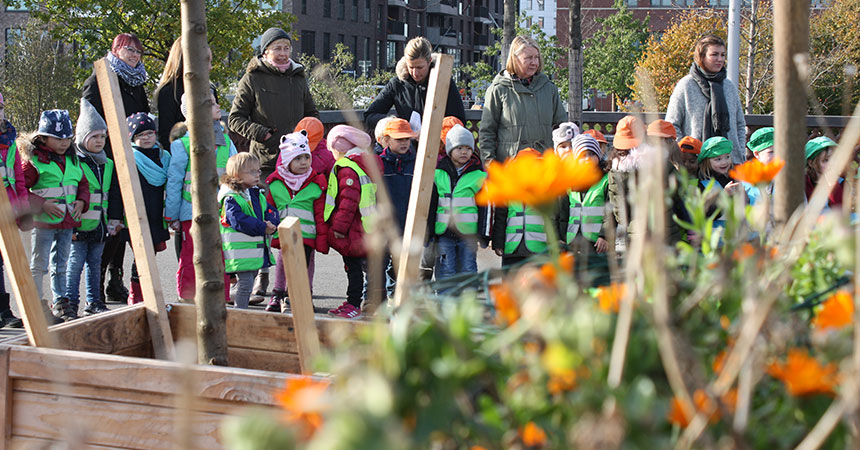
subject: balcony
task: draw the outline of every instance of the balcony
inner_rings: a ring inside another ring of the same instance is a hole
[[[493,24],[493,20],[490,15],[489,8],[484,6],[480,6],[475,8],[475,15],[474,20],[485,24],[491,25]]]
[[[447,29],[443,31],[440,27],[428,27],[426,37],[435,47],[437,45],[453,47],[458,45],[456,31],[452,29]]]
[[[397,41],[405,41],[406,37],[406,33],[405,31],[406,25],[404,22],[389,20],[387,30],[387,39]]]
[[[387,0],[387,5],[390,6],[406,8],[407,4],[405,0]]]
[[[426,9],[427,13],[431,14],[450,15],[458,15],[458,10],[455,4],[451,4],[454,2],[447,2],[444,0],[429,0]]]
[[[490,43],[490,36],[486,35],[482,35],[474,34],[473,41],[475,50],[485,50],[489,47]]]

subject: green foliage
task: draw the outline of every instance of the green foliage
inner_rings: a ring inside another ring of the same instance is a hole
[[[630,97],[635,64],[644,50],[648,36],[648,19],[641,21],[633,17],[624,0],[616,0],[614,6],[618,11],[609,17],[595,19],[600,26],[593,36],[584,41],[583,60],[583,87],[614,94],[619,104]]]
[[[810,76],[816,98],[822,105],[825,114],[850,114],[855,106],[860,100],[860,28],[857,23],[857,19],[860,15],[860,0],[835,0],[828,2],[827,7],[810,18]]]
[[[56,40],[78,44],[80,61],[89,62],[99,58],[109,51],[113,38],[119,33],[135,33],[144,45],[143,61],[151,78],[147,85],[149,91],[155,88],[174,40],[180,36],[181,28],[180,2],[168,0],[126,0],[122,2],[107,0],[7,0],[10,6],[27,8],[33,16],[49,26]],[[206,0],[206,9],[208,38],[213,54],[213,68],[210,78],[217,86],[224,87],[240,76],[253,53],[252,40],[270,26],[279,26],[288,31],[295,18],[290,14],[273,10],[266,0],[245,0],[238,2]],[[74,79],[75,86],[80,86],[91,70],[79,68]]]
[[[353,65],[354,57],[344,43],[336,43],[330,63],[323,64],[320,59],[312,55],[302,55],[300,61],[306,68],[308,76],[308,81],[312,96],[319,110],[364,109],[370,104],[378,92],[378,86],[386,84],[393,75],[389,72],[377,71],[370,76],[354,77],[349,71]]]
[[[54,39],[40,23],[34,20],[29,20],[21,31],[7,42],[4,77],[2,90],[5,100],[7,118],[21,131],[36,130],[41,111],[49,109],[68,109],[74,118],[77,115],[80,95],[80,88],[70,82],[74,76],[75,59],[69,54],[70,49]]]

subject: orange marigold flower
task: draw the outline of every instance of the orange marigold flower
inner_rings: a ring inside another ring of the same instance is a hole
[[[549,380],[547,383],[547,389],[553,395],[558,394],[575,389],[577,382],[576,370],[569,369],[568,370],[560,371],[551,375]]]
[[[825,301],[812,321],[812,325],[819,330],[824,330],[828,328],[839,328],[851,324],[853,321],[854,308],[853,299],[849,292],[842,290],[832,295]]]
[[[284,419],[289,423],[296,424],[301,428],[303,439],[309,439],[323,423],[322,413],[326,406],[321,398],[331,383],[326,380],[318,380],[311,377],[301,377],[287,379],[285,388],[276,394],[276,399],[284,411]]]
[[[533,446],[540,446],[546,444],[547,438],[545,431],[533,422],[529,422],[519,430],[520,437],[525,445],[530,447]]]
[[[712,364],[712,368],[715,374],[719,374],[722,370],[724,366],[727,355],[726,350],[721,350],[716,356]]]
[[[672,400],[667,418],[669,422],[683,428],[687,427],[694,417],[694,413],[683,406],[682,402],[675,396]],[[720,415],[713,400],[708,397],[704,390],[699,389],[694,392],[693,401],[697,412],[702,412],[706,413],[711,410],[711,414],[709,419],[711,423],[716,423],[719,419]]]
[[[618,312],[620,308],[620,301],[624,296],[626,292],[626,286],[622,283],[613,283],[609,286],[603,286],[599,288],[597,294],[599,302],[599,308],[605,312]]]
[[[479,445],[474,445],[470,447],[470,450],[488,450],[484,447]]]
[[[551,262],[543,265],[540,270],[542,276],[549,284],[555,284],[558,275],[556,265]],[[568,252],[563,252],[559,258],[559,265],[563,273],[573,273],[574,257],[572,253]]]
[[[759,184],[769,184],[785,165],[785,161],[779,158],[775,158],[769,163],[765,164],[756,159],[752,159],[736,167],[730,171],[729,176],[736,180],[746,182],[754,185]]]
[[[731,324],[731,320],[729,319],[727,315],[721,315],[720,320],[720,324],[722,329],[724,330],[728,330]]]
[[[739,262],[745,260],[754,255],[755,255],[756,251],[755,247],[749,243],[744,243],[733,252],[733,260]]]
[[[516,157],[507,160],[503,163],[490,162],[487,167],[487,177],[482,188],[476,197],[477,204],[486,205],[491,203],[500,206],[515,202],[531,206],[539,206],[548,204],[570,191],[585,191],[600,180],[605,175],[598,167],[590,162],[571,157],[560,158],[555,152],[547,152],[542,155],[533,149],[522,150]]]
[[[823,366],[814,358],[809,355],[806,350],[796,349],[789,349],[786,363],[774,362],[768,366],[767,371],[773,377],[783,381],[789,393],[794,396],[802,396],[822,393],[827,394],[833,394],[838,380],[837,366],[832,363]]]
[[[509,326],[513,324],[519,319],[520,315],[519,307],[511,289],[506,283],[498,285],[490,286],[490,292],[494,300],[497,313],[497,320],[502,324]]]

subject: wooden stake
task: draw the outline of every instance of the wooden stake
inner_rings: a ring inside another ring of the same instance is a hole
[[[427,216],[432,192],[443,119],[445,113],[453,63],[452,55],[437,54],[435,65],[430,74],[420,137],[404,232],[403,243],[400,256],[400,262],[397,268],[397,283],[394,299],[396,307],[401,304],[410,286],[418,276],[418,268],[424,246]]]
[[[99,59],[94,64],[112,148],[117,176],[125,208],[125,214],[131,238],[132,247],[140,279],[155,359],[174,359],[174,344],[165,307],[163,292],[156,268],[155,254],[144,206],[139,178],[128,133],[127,121],[124,115],[123,103],[116,75],[104,59]]]
[[[304,253],[303,241],[299,219],[294,217],[286,217],[279,225],[278,232],[290,303],[292,311],[297,345],[301,369],[303,373],[311,373],[311,361],[320,354],[320,343],[315,318],[306,260]]]
[[[30,270],[26,253],[15,221],[16,217],[5,190],[0,188],[3,192],[0,196],[0,246],[6,268],[18,306],[19,313],[24,324],[29,341],[32,346],[43,347],[56,347],[53,336],[49,334],[47,327],[47,321],[42,301],[39,297],[32,274]]]

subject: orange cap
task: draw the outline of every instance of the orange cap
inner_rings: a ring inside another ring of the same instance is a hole
[[[299,121],[293,132],[299,132],[300,130],[304,130],[308,133],[307,137],[309,142],[309,148],[312,153],[315,150],[324,136],[324,127],[321,121],[314,117],[305,117]]]
[[[595,138],[599,143],[608,143],[608,142],[603,134],[599,131],[595,129],[590,129],[585,131],[581,134],[586,134],[591,136]]]
[[[669,122],[664,120],[659,119],[650,123],[647,128],[647,136],[654,136],[664,138],[669,138],[676,139],[677,137],[676,131],[673,125]]]
[[[695,154],[697,155],[701,152],[702,142],[699,140],[690,136],[684,136],[678,143],[680,150],[684,153]]]
[[[613,145],[616,149],[625,150],[637,147],[641,144],[642,139],[645,135],[645,127],[642,121],[636,117],[628,115],[622,118],[617,124],[613,141]]]
[[[382,136],[388,136],[396,139],[409,138],[413,138],[417,137],[417,133],[413,132],[409,122],[404,119],[398,118],[394,118],[387,123]]]
[[[444,117],[442,124],[441,139],[443,146],[446,141],[447,134],[450,129],[455,125],[460,125],[465,127],[462,121],[456,117],[452,116]]]

